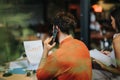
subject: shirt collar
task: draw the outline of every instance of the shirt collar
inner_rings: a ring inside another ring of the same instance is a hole
[[[64,39],[61,41],[60,46],[65,42],[69,41],[70,40],[74,38],[70,35],[68,36]]]

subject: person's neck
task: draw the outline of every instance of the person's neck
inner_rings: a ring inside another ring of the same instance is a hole
[[[64,39],[68,37],[70,35],[62,33],[61,35],[60,33],[59,39],[59,43],[61,43]]]

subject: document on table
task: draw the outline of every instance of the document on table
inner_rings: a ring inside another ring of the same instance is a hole
[[[94,50],[90,50],[90,56],[100,61],[104,64],[108,66],[110,66],[112,64],[112,60],[111,57],[108,56],[102,53],[96,49],[92,49]]]
[[[9,69],[22,68],[27,68],[29,65],[27,60],[22,60],[18,61],[14,61],[10,62]]]
[[[28,60],[29,61],[31,66],[33,66],[33,68],[37,69],[40,62],[42,56],[43,50],[42,40],[36,40],[32,41],[26,41],[22,42],[24,43],[25,52],[27,56]],[[32,69],[32,68],[31,67],[31,69]]]

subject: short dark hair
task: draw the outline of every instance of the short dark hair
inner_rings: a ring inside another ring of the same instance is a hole
[[[120,32],[120,7],[118,7],[114,9],[111,11],[111,16],[114,17],[115,21],[115,24],[118,32]]]
[[[57,25],[63,33],[70,34],[69,31],[72,27],[73,30],[76,25],[76,19],[75,18],[71,13],[63,11],[59,11],[59,13],[58,11],[53,19],[53,25]]]

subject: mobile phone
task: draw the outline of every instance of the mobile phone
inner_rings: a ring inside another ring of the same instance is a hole
[[[57,31],[56,26],[53,30],[52,37],[53,35],[53,38],[50,43],[51,44],[53,44],[55,41],[57,35],[58,29]]]

